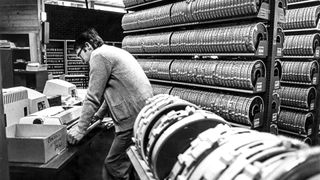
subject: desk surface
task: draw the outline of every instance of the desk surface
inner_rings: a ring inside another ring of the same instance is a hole
[[[28,163],[19,163],[13,162],[9,163],[10,171],[25,171],[29,169],[35,171],[39,170],[40,171],[48,171],[57,172],[59,171],[65,166],[89,144],[104,131],[108,129],[109,127],[105,125],[101,125],[101,126],[95,128],[91,131],[81,140],[79,144],[75,145],[68,145],[67,149],[60,154],[56,156],[48,162],[46,164]]]

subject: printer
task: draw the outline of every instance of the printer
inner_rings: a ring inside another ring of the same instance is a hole
[[[19,124],[46,124],[63,125],[72,126],[76,123],[80,116],[82,108],[82,106],[52,106],[54,107],[47,108],[29,115],[25,117],[20,118]]]

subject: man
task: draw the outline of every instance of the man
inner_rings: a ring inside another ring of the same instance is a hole
[[[68,131],[68,142],[72,144],[78,143],[84,135],[92,118],[103,118],[104,112],[109,111],[115,124],[115,136],[104,165],[106,170],[108,179],[129,179],[130,173],[132,166],[129,159],[126,154],[126,149],[132,144],[133,128],[134,122],[139,112],[145,105],[146,100],[153,96],[151,86],[149,81],[142,69],[134,57],[126,51],[116,47],[105,45],[102,39],[94,29],[89,29],[81,34],[75,41],[75,49],[77,54],[83,61],[88,62],[90,66],[89,79],[89,84],[86,97],[83,103],[83,107],[78,124]]]

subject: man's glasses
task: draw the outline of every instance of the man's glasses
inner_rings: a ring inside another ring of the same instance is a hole
[[[82,55],[81,57],[81,53],[83,49],[83,46],[77,54],[77,57],[81,58],[83,61]]]

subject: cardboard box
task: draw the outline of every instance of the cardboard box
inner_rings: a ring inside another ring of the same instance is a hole
[[[6,132],[8,144],[8,158],[10,162],[20,162],[41,163],[45,163],[61,152],[66,149],[67,143],[67,133],[66,126],[60,125],[50,125],[20,124],[16,124],[6,128]]]

